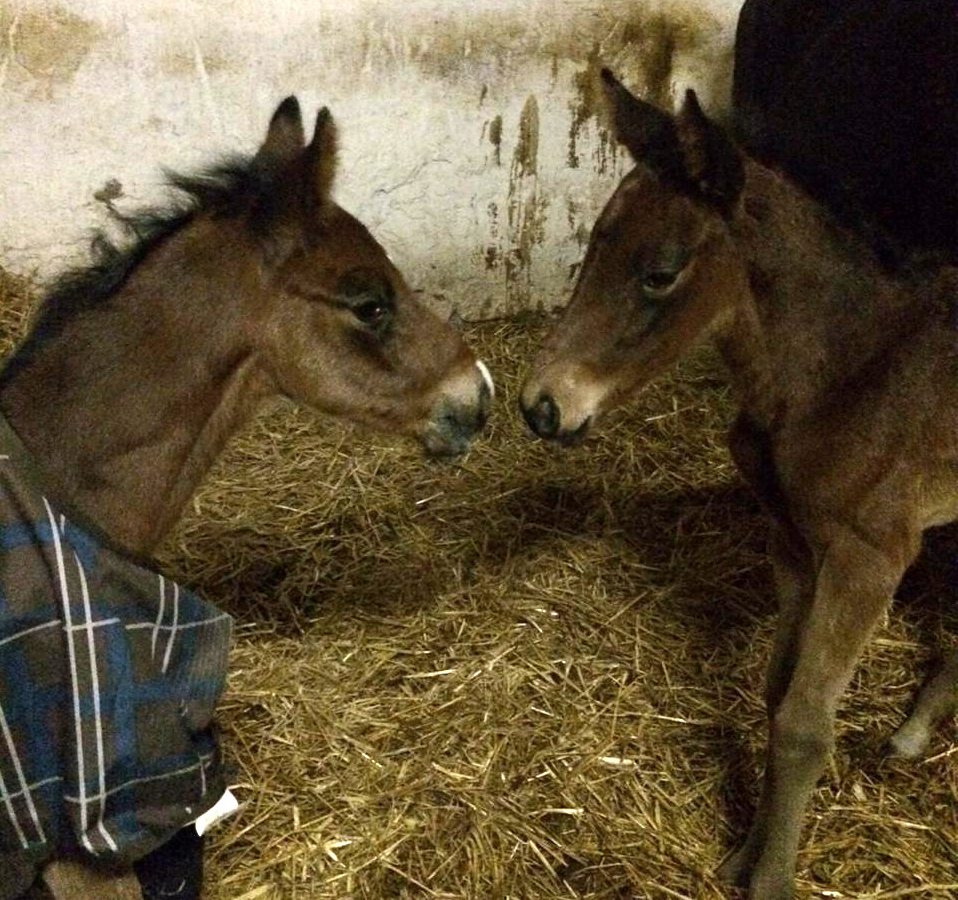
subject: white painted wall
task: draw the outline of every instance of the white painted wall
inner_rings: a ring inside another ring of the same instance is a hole
[[[160,167],[187,168],[204,164],[222,152],[254,150],[277,102],[295,92],[311,119],[319,105],[328,104],[341,129],[341,163],[337,200],[366,222],[413,284],[445,306],[474,318],[563,302],[594,217],[627,165],[591,113],[593,95],[588,73],[607,63],[629,84],[654,99],[667,101],[692,84],[715,113],[727,108],[734,27],[740,0],[311,0],[0,0],[0,266],[21,275],[48,276],[67,263],[82,259],[89,231],[109,221],[105,204],[94,196],[113,178],[122,186],[119,210],[163,200]]]

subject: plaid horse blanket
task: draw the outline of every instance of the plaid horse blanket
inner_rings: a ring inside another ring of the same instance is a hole
[[[118,550],[44,496],[41,475],[8,423],[0,417],[0,868],[0,900],[19,897],[30,885],[39,866],[51,857],[66,854],[92,855],[108,865],[128,864],[156,847],[214,805],[226,789],[213,726],[213,710],[224,686],[231,631],[230,617]]]

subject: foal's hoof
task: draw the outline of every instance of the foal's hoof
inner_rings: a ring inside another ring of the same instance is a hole
[[[891,755],[905,759],[916,759],[924,755],[931,738],[930,729],[921,724],[910,721],[905,722],[891,738],[889,742]]]

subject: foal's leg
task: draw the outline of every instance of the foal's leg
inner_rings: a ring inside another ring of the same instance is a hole
[[[912,713],[890,740],[894,754],[907,758],[915,758],[923,754],[929,742],[933,727],[946,716],[958,709],[958,651],[947,658],[941,671],[928,682],[921,690]]]
[[[800,635],[811,605],[815,590],[815,579],[811,552],[805,545],[796,543],[802,539],[790,536],[783,528],[777,526],[771,537],[769,551],[773,567],[774,581],[779,607],[779,615],[766,675],[765,696],[766,711],[770,721],[789,687],[797,659]]]
[[[814,576],[810,551],[796,545],[783,528],[776,526],[770,537],[768,548],[772,564],[779,612],[775,635],[766,674],[765,699],[767,716],[771,721],[789,685],[797,658],[799,637],[809,609],[814,591]],[[763,789],[746,841],[719,869],[717,874],[724,881],[742,886],[747,885],[747,879],[765,844],[769,791]]]
[[[764,840],[749,882],[749,900],[788,900],[793,894],[795,863],[804,808],[823,768],[833,742],[833,725],[836,708],[870,633],[891,600],[895,588],[909,561],[903,552],[885,554],[849,534],[839,536],[829,545],[816,581],[814,600],[798,637],[797,657],[789,685],[772,718],[759,824]]]
[[[142,894],[139,882],[132,870],[122,874],[101,872],[80,862],[71,860],[56,860],[47,864],[42,873],[42,879],[54,900],[142,900]]]

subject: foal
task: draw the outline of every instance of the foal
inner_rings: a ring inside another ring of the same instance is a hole
[[[328,110],[321,110],[307,146],[297,100],[291,96],[277,108],[257,155],[171,182],[187,198],[170,212],[142,214],[130,220],[140,239],[126,251],[101,242],[99,264],[63,278],[48,296],[31,331],[0,374],[1,484],[12,460],[30,456],[42,473],[43,506],[13,492],[0,506],[18,509],[23,523],[10,526],[33,538],[32,571],[60,573],[19,594],[11,608],[4,580],[0,605],[0,690],[0,720],[20,719],[0,740],[0,858],[10,862],[0,898],[19,896],[45,861],[84,850],[114,864],[129,864],[217,801],[210,785],[223,780],[204,760],[217,755],[206,709],[221,688],[223,671],[203,672],[185,647],[204,653],[206,638],[177,641],[187,685],[205,691],[183,740],[200,775],[191,795],[159,791],[163,816],[112,802],[185,770],[140,776],[143,760],[121,747],[145,741],[154,757],[184,731],[188,697],[172,696],[155,718],[122,699],[155,684],[162,690],[177,631],[225,619],[201,618],[184,625],[188,604],[177,590],[140,565],[166,533],[230,436],[266,397],[282,394],[338,417],[418,437],[431,454],[461,453],[485,421],[491,397],[489,374],[452,327],[421,306],[388,256],[363,225],[333,201],[330,194],[336,162],[335,129]],[[129,559],[132,575],[118,574],[103,591],[84,560],[98,560],[90,534],[104,547],[114,571]],[[66,759],[75,742],[80,762],[68,771],[38,771],[39,728],[53,732],[47,760]],[[18,710],[51,709],[51,673],[61,673],[63,700],[39,723]],[[106,890],[46,879],[85,900]],[[17,539],[18,557],[4,557],[0,576],[23,565],[26,541]],[[110,710],[122,707],[136,733],[126,735]],[[78,808],[66,785],[76,781],[83,816],[63,813]],[[115,693],[101,697],[96,687],[107,679]],[[80,627],[71,607],[82,594]],[[138,583],[149,586],[132,597],[123,593]],[[75,626],[86,632],[80,643],[72,638]],[[205,756],[190,743],[204,738]],[[3,553],[10,554],[5,526]]]
[[[707,334],[712,336],[728,367],[740,411],[729,435],[731,456],[773,520],[770,550],[780,604],[780,617],[768,672],[766,694],[770,736],[762,795],[745,846],[721,869],[724,877],[748,887],[750,900],[783,900],[791,895],[802,814],[832,744],[835,709],[866,641],[919,548],[923,529],[958,517],[958,274],[953,268],[900,280],[889,279],[868,249],[786,179],[743,155],[717,126],[704,116],[692,91],[675,118],[634,97],[605,69],[602,78],[618,138],[638,163],[618,187],[596,223],[573,297],[522,388],[521,405],[529,425],[543,438],[577,440],[606,412],[655,377]],[[934,722],[954,708],[958,686],[958,657],[920,695],[913,715],[892,739],[895,750],[910,757],[922,753]]]
[[[490,392],[475,358],[454,329],[420,304],[380,245],[360,222],[333,202],[330,193],[336,164],[335,127],[326,108],[320,111],[311,143],[306,147],[298,103],[290,97],[277,108],[262,146],[252,161],[237,160],[194,177],[173,176],[171,183],[188,197],[186,205],[165,216],[142,215],[132,223],[143,239],[125,254],[106,247],[101,265],[66,277],[50,294],[31,333],[0,375],[0,409],[52,478],[51,489],[130,551],[148,554],[165,534],[228,438],[263,399],[280,393],[330,414],[377,428],[416,435],[432,454],[461,453],[486,417]]]

